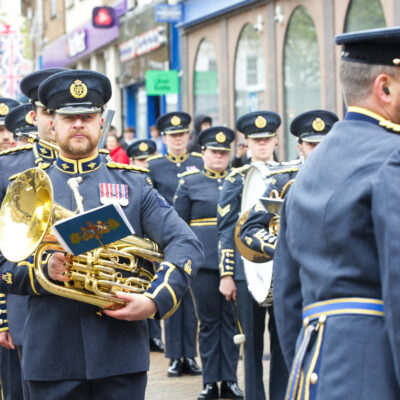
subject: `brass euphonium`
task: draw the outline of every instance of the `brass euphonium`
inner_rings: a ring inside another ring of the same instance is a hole
[[[33,266],[37,280],[42,287],[53,294],[95,305],[101,308],[113,309],[122,307],[126,304],[115,296],[115,291],[123,291],[133,293],[142,293],[149,287],[152,277],[152,273],[142,266],[140,258],[157,262],[162,261],[163,255],[159,250],[158,245],[150,240],[132,235],[108,245],[81,255],[71,257],[68,282],[56,284],[49,280],[44,271],[43,267],[47,262],[46,256],[48,251],[56,251],[65,252],[55,236],[51,234],[51,227],[56,222],[77,214],[53,202],[53,190],[51,182],[47,174],[39,168],[34,168],[26,171],[18,176],[8,190],[0,210],[0,249],[6,259],[16,263],[26,259],[32,255],[34,259]],[[127,271],[129,276],[123,276],[122,271]],[[22,261],[21,265],[33,265]]]
[[[291,179],[285,184],[280,193],[275,189],[271,191],[269,198],[265,199],[266,203],[266,208],[269,213],[273,215],[269,223],[269,233],[278,236],[280,227],[280,213],[281,207],[283,203],[284,197],[286,193],[290,186],[294,183],[294,179]]]

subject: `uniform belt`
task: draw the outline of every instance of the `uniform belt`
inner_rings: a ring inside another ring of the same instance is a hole
[[[304,335],[293,362],[285,397],[285,400],[293,400],[297,398],[302,398],[301,393],[304,390],[304,398],[309,398],[310,384],[315,385],[318,379],[318,375],[314,370],[317,364],[320,350],[322,342],[325,323],[328,317],[340,315],[352,315],[356,314],[361,315],[380,317],[384,317],[384,308],[383,301],[378,299],[360,298],[339,298],[313,303],[303,308]],[[312,337],[315,333],[319,333],[315,342],[315,351],[312,357],[309,368],[307,372],[303,371],[303,361]],[[310,323],[315,320],[317,323]]]

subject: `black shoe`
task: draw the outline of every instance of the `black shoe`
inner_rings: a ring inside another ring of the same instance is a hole
[[[193,375],[200,375],[202,374],[202,370],[200,368],[197,364],[194,358],[186,357],[185,357],[183,362],[182,371],[184,374]]]
[[[217,383],[208,383],[204,385],[204,388],[198,397],[198,400],[209,399],[209,400],[212,399],[212,400],[219,399],[219,393]]]
[[[183,365],[180,359],[174,358],[173,360],[172,358],[168,369],[168,377],[178,377],[182,375],[182,367]]]
[[[164,351],[164,345],[161,340],[162,339],[156,338],[151,338],[149,339],[150,347],[150,351],[158,352],[163,353]]]
[[[227,399],[235,399],[239,400],[244,398],[243,391],[238,387],[237,382],[227,381],[223,381],[221,385],[221,391],[220,398]]]

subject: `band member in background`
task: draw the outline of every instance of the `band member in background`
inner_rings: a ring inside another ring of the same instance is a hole
[[[303,113],[294,118],[291,124],[290,129],[291,133],[298,138],[298,143],[297,147],[300,159],[304,161],[325,137],[332,127],[334,123],[338,121],[338,117],[332,112],[324,110],[312,110]],[[268,212],[259,201],[252,208],[247,219],[241,228],[240,236],[243,246],[247,247],[250,251],[254,251],[261,256],[265,256],[273,258],[278,236],[274,232],[270,232],[268,228],[271,220],[275,214]],[[266,198],[273,196],[283,198],[287,195],[301,165],[300,161],[295,160],[294,162],[283,163],[276,169],[270,173],[271,181],[262,197]]]
[[[259,305],[253,298],[249,292],[245,278],[242,261],[234,243],[234,230],[240,214],[242,193],[244,180],[252,165],[246,165],[240,168],[235,169],[225,178],[218,207],[219,267],[221,277],[220,290],[227,300],[237,301],[239,317],[246,338],[245,347],[245,399],[264,400],[265,396],[262,361],[263,357],[266,308]],[[260,111],[247,114],[239,118],[236,124],[237,129],[246,136],[246,144],[252,154],[252,162],[264,162],[269,169],[278,165],[273,160],[273,153],[278,143],[276,132],[280,125],[281,120],[278,114],[268,111]],[[270,399],[282,399],[284,394],[284,387],[287,380],[287,372],[282,357],[273,319],[272,309],[270,309],[269,327],[271,346]]]
[[[199,136],[199,143],[203,151],[204,167],[202,171],[198,170],[190,171],[182,174],[176,193],[174,201],[174,206],[180,216],[188,223],[203,245],[205,253],[205,264],[200,269],[191,286],[195,297],[200,324],[199,341],[199,346],[202,363],[204,388],[198,397],[199,400],[220,398],[243,399],[243,392],[238,388],[236,372],[238,357],[238,349],[233,340],[236,330],[235,317],[232,303],[227,301],[219,290],[217,213],[218,200],[222,189],[223,180],[226,176],[230,152],[230,145],[234,138],[234,131],[225,127],[217,126],[203,130]],[[221,382],[220,390],[217,382]]]
[[[131,164],[137,166],[147,168],[147,159],[151,156],[156,152],[156,144],[153,140],[145,139],[137,140],[128,147],[127,153],[131,160]],[[161,328],[160,321],[155,319],[147,319],[149,335],[150,351],[160,352],[164,352],[164,345],[162,341],[161,332]]]
[[[153,140],[147,139],[141,139],[136,141],[127,148],[127,153],[131,160],[131,164],[136,166],[147,167],[147,159],[153,155],[156,151],[156,144]]]
[[[161,133],[168,152],[165,156],[158,155],[148,158],[149,175],[153,182],[155,188],[165,197],[169,204],[173,204],[173,197],[177,188],[180,174],[184,172],[203,168],[202,154],[196,153],[187,153],[186,149],[189,138],[189,125],[191,121],[190,115],[184,112],[173,112],[158,117],[157,126]],[[200,375],[201,371],[195,359],[197,353],[196,336],[198,322],[196,317],[193,300],[189,290],[184,296],[180,305],[176,312],[169,318],[165,322],[166,357],[171,360],[168,370],[168,377],[177,377],[183,374]]]
[[[0,382],[1,398],[8,400],[16,398],[23,398],[21,378],[21,371],[19,358],[15,343],[10,333],[9,329],[7,309],[7,303],[5,294],[0,294],[0,347]],[[13,149],[15,142],[13,138],[13,132],[7,129],[5,125],[5,120],[8,114],[21,103],[11,98],[0,98],[0,149],[2,150],[0,154],[0,166],[1,164],[0,177],[6,179],[6,165],[1,163],[1,159]]]
[[[45,168],[54,188],[54,200],[69,210],[76,210],[76,200],[70,191],[67,182],[71,177],[82,177],[82,182],[79,187],[85,210],[98,207],[107,195],[100,190],[102,182],[116,187],[114,200],[119,201],[137,236],[145,235],[159,244],[164,253],[164,258],[148,290],[143,294],[117,292],[116,296],[125,302],[126,306],[118,310],[104,310],[104,316],[99,318],[96,307],[89,304],[53,295],[42,289],[27,267],[17,267],[9,262],[0,263],[0,289],[9,292],[32,295],[24,333],[24,350],[22,361],[24,377],[28,380],[32,399],[51,400],[72,399],[107,399],[113,397],[143,400],[145,395],[146,378],[149,365],[149,341],[145,319],[149,317],[164,318],[174,312],[198,267],[203,263],[202,246],[191,231],[162,196],[152,187],[151,182],[142,172],[147,171],[137,167],[112,163],[103,164],[97,148],[102,124],[102,113],[104,105],[111,98],[111,83],[106,76],[93,71],[77,70],[54,74],[43,82],[39,89],[40,100],[51,113],[55,136],[60,152],[53,166]],[[69,269],[64,253],[55,252],[47,259],[46,270],[50,280],[63,282],[68,280]]]
[[[381,399],[394,400],[400,398],[399,282],[400,276],[399,264],[400,216],[398,209],[400,198],[400,138],[398,134],[400,130],[400,27],[348,33],[337,36],[336,43],[343,46],[340,75],[347,111],[344,120],[335,124],[325,140],[312,153],[302,167],[282,208],[279,239],[275,253],[275,271],[274,304],[277,328],[287,366],[291,369],[286,399]]]
[[[37,138],[43,140],[20,147],[16,147],[0,154],[0,200],[2,201],[6,193],[10,177],[29,168],[37,166],[48,166],[53,162],[56,156],[56,150],[50,145],[54,138],[50,123],[50,116],[44,106],[40,103],[38,95],[38,87],[43,80],[55,73],[65,70],[64,68],[51,68],[34,72],[28,75],[21,80],[21,90],[23,94],[29,98],[32,106],[32,109],[26,109],[26,114],[18,112],[18,117],[14,122],[14,117],[6,121],[12,130],[25,130],[27,134],[33,129],[32,125],[37,126]],[[0,334],[4,335],[16,345],[21,358],[23,338],[23,330],[27,314],[28,300],[28,296],[18,296],[11,294],[4,301],[2,309],[7,311],[8,326],[6,331]],[[25,381],[23,381],[24,400],[29,399],[29,390]],[[18,102],[13,101],[14,107],[18,105]],[[0,109],[3,108],[0,103]]]
[[[20,104],[19,102],[13,99],[4,97],[0,99],[0,152],[9,149],[10,147],[14,147],[15,143],[12,132],[8,131],[5,125],[5,119],[10,110],[14,107]]]

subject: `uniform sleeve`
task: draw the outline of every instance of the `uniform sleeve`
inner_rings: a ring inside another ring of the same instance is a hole
[[[233,276],[235,269],[235,253],[234,232],[240,211],[240,204],[242,185],[242,175],[232,176],[228,175],[224,181],[217,210],[218,238],[218,247],[219,269],[221,277],[229,275]]]
[[[158,311],[155,318],[167,318],[175,311],[194,276],[203,263],[203,250],[202,245],[190,228],[178,215],[165,199],[164,197],[148,184],[143,183],[142,188],[141,211],[141,221],[144,233],[152,240],[159,244],[164,253],[164,258],[159,267],[148,291],[144,294],[155,301]]]
[[[278,243],[275,251],[273,275],[274,283],[274,297],[273,302],[274,312],[278,335],[287,368],[290,370],[295,351],[297,337],[302,325],[302,302],[301,289],[299,275],[299,264],[291,256],[286,223],[287,214],[286,210],[291,207],[285,200],[282,208],[280,230]]]
[[[387,330],[390,343],[398,382],[400,383],[400,310],[399,306],[400,302],[400,245],[400,214],[399,210],[400,196],[400,154],[397,150],[395,153],[382,168],[376,179],[372,183],[372,214],[381,278],[381,284],[382,296],[384,304],[385,324]]]
[[[7,313],[6,304],[6,295],[4,294],[0,294],[0,332],[8,331],[9,330],[8,325]]]
[[[277,241],[277,237],[269,232],[268,227],[269,227],[269,223],[273,215],[266,211],[258,201],[251,209],[247,219],[242,226],[240,232],[240,239],[244,246],[262,256],[273,259]]]
[[[190,223],[191,215],[191,203],[189,190],[188,186],[185,181],[181,179],[174,196],[174,207],[180,217],[188,224]]]

